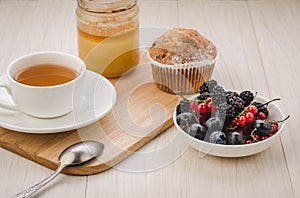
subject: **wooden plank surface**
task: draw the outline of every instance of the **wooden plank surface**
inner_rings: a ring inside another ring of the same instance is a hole
[[[292,116],[286,128],[286,133],[283,134],[281,138],[282,148],[284,152],[284,156],[286,161],[292,188],[295,197],[300,197],[300,169],[298,165],[300,162],[300,157],[299,153],[300,149],[300,141],[298,132],[300,115],[299,106],[299,100],[300,94],[298,91],[300,88],[299,78],[300,74],[299,66],[300,60],[299,54],[300,50],[299,26],[300,20],[300,1],[289,1],[288,4],[283,1],[274,1],[270,2],[260,2],[256,4],[249,2],[249,6],[253,17],[253,23],[256,28],[255,31],[259,45],[261,55],[264,66],[267,73],[266,78],[271,87],[270,90],[270,96],[281,96],[283,102],[280,104],[284,112],[291,114]]]
[[[57,197],[194,197],[300,197],[299,150],[300,136],[298,132],[299,108],[299,91],[300,81],[298,77],[300,72],[299,64],[300,40],[299,34],[300,2],[291,0],[239,1],[188,1],[184,0],[172,1],[159,1],[142,0],[139,2],[141,11],[141,26],[170,27],[180,26],[195,28],[215,42],[222,53],[214,77],[228,89],[242,89],[247,88],[258,91],[262,95],[268,98],[281,97],[283,101],[278,103],[285,114],[290,114],[291,118],[287,123],[280,141],[265,151],[256,155],[244,158],[232,159],[226,159],[208,156],[200,158],[197,152],[189,148],[183,149],[181,154],[158,167],[151,169],[147,169],[148,163],[164,161],[164,157],[155,154],[170,145],[169,155],[175,152],[179,144],[171,145],[177,137],[177,131],[173,126],[119,164],[100,174],[85,177],[75,177],[62,174],[37,196],[46,198]],[[74,10],[76,6],[76,1],[58,1],[36,0],[30,1],[2,0],[0,4],[0,56],[0,74],[4,73],[6,65],[19,56],[33,51],[44,50],[60,50],[76,54],[76,39]],[[49,175],[52,171],[0,148],[0,197],[7,197]],[[149,158],[144,158],[145,154],[149,154]]]
[[[11,131],[0,127],[0,146],[6,149],[54,170],[58,165],[58,160],[59,154],[67,147],[82,140],[94,140],[102,142],[105,148],[100,157],[95,160],[78,167],[66,167],[62,172],[74,175],[87,175],[99,173],[112,167],[120,162],[173,124],[172,116],[179,99],[176,95],[170,94],[160,91],[152,79],[151,69],[150,64],[142,64],[119,79],[113,79],[117,94],[117,100],[111,112],[99,121],[91,125],[68,132],[52,134],[30,134]],[[95,100],[101,102],[101,98]],[[146,59],[145,55],[142,59]]]

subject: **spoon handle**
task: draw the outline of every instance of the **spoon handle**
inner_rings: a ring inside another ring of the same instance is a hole
[[[59,164],[58,168],[48,177],[43,180],[40,182],[20,192],[13,196],[12,198],[28,198],[40,189],[47,184],[57,176],[62,170],[66,165],[62,164]]]

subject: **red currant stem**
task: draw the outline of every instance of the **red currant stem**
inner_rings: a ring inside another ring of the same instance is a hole
[[[206,103],[206,100],[189,100],[192,102],[205,103]]]
[[[205,103],[207,101],[205,100],[192,100],[185,97],[181,94],[180,93],[180,97],[185,100],[187,100],[191,102]]]
[[[253,136],[253,133],[258,129],[256,128],[255,128],[251,131],[250,135]]]
[[[188,127],[189,127],[189,124],[187,119],[181,118],[181,119],[185,121],[185,126]],[[195,120],[196,118],[195,114],[193,114],[193,115],[195,116]]]
[[[252,105],[256,98],[257,94],[257,92],[255,92],[255,94],[252,101],[251,101],[249,105],[244,108],[243,111],[240,112],[237,117],[239,117],[245,113],[247,111],[248,107]]]
[[[183,119],[185,121],[185,125],[187,128],[188,126],[189,128],[188,123],[187,119]]]
[[[254,137],[253,133],[257,130],[256,128],[252,130],[250,134],[251,138],[252,136],[253,141],[259,141]]]
[[[291,117],[290,116],[289,114],[287,117],[281,120],[268,120],[269,123],[279,123],[284,122]]]
[[[279,98],[275,98],[271,100],[263,104],[263,105],[267,105],[272,102],[279,100],[282,100]]]
[[[232,127],[227,127],[226,130],[234,130],[238,127],[238,123],[236,126]]]

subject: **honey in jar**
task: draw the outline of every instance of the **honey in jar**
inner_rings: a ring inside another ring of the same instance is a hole
[[[115,77],[120,76],[135,66],[139,63],[139,54],[138,50],[139,44],[139,11],[136,0],[96,0],[92,1],[88,0],[78,0],[78,6],[76,10],[77,20],[78,46],[78,54],[85,62],[88,69],[99,73],[107,77]]]

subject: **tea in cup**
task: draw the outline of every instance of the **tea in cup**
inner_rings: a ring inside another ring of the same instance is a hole
[[[8,104],[3,101],[0,101],[0,107],[11,110],[20,111],[32,116],[40,118],[52,118],[64,115],[72,111],[73,105],[74,89],[82,89],[84,83],[86,68],[85,63],[79,58],[73,55],[61,52],[46,51],[44,52],[38,52],[23,56],[12,62],[8,67],[6,71],[6,80],[1,82],[0,81],[0,86],[6,89],[13,99],[14,104]]]

